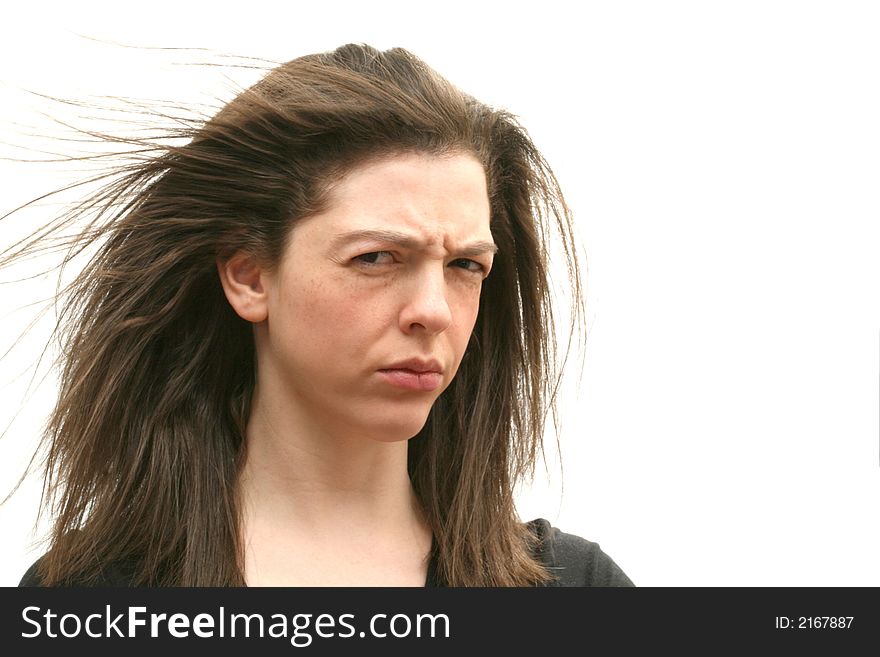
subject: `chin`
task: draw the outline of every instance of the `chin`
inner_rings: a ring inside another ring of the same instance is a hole
[[[424,425],[424,423],[413,429],[398,431],[389,431],[371,436],[371,438],[377,442],[388,443],[407,441],[415,437]]]
[[[391,421],[384,423],[379,423],[366,432],[370,438],[378,442],[388,443],[406,441],[416,436],[423,428],[427,420],[427,413],[418,417],[411,418],[411,421],[405,421],[407,418],[396,417]]]

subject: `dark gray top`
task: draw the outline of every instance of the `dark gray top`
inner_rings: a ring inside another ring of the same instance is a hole
[[[536,555],[543,564],[557,576],[557,581],[549,586],[566,587],[631,587],[635,585],[615,562],[601,550],[598,544],[575,535],[565,533],[554,527],[545,519],[535,519],[528,524],[542,541],[542,545],[536,550]]]
[[[599,545],[575,535],[565,533],[554,527],[545,519],[536,519],[527,524],[539,540],[534,555],[558,578],[548,586],[558,587],[630,587],[635,585],[612,559],[601,550]],[[131,575],[125,564],[109,564],[97,581],[89,582],[89,586],[131,586]],[[43,586],[38,573],[39,559],[25,573],[19,586]],[[426,586],[430,587],[445,586],[436,577],[434,559],[429,564]],[[74,581],[67,584],[71,586],[81,585]]]

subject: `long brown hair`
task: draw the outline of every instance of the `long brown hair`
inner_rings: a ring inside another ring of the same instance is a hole
[[[75,215],[93,214],[91,222],[69,245],[73,254],[93,245],[98,251],[67,290],[56,331],[62,343],[60,393],[45,434],[45,498],[55,515],[50,548],[40,571],[46,584],[95,580],[107,564],[130,563],[132,583],[162,585],[244,585],[236,488],[254,383],[252,327],[233,312],[221,289],[215,262],[236,251],[247,250],[270,265],[278,263],[293,224],[325,207],[329,186],[352,167],[378,156],[405,152],[474,154],[485,166],[490,198],[492,235],[499,248],[490,276],[484,282],[475,329],[456,377],[435,403],[421,432],[409,442],[409,474],[434,535],[437,578],[452,586],[520,586],[541,583],[552,577],[533,555],[535,538],[515,514],[514,485],[533,473],[549,412],[555,421],[555,393],[561,377],[548,268],[551,236],[559,237],[572,294],[571,329],[583,319],[580,279],[570,214],[551,169],[513,115],[489,107],[464,94],[407,51],[348,44],[332,52],[302,57],[277,67],[207,120],[175,133],[189,140],[180,146],[147,139],[126,140],[142,157],[116,172],[122,175],[77,207]],[[6,261],[40,248],[36,238],[20,246]]]

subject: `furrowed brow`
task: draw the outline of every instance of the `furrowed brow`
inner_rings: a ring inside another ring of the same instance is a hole
[[[339,248],[360,240],[371,240],[398,245],[407,249],[415,250],[425,248],[422,240],[407,234],[394,231],[371,229],[364,229],[341,234],[336,236],[332,241],[332,248]],[[457,250],[457,254],[463,257],[479,255],[487,253],[497,254],[498,248],[493,242],[485,241],[478,241],[466,245]]]
[[[461,257],[467,257],[481,255],[488,253],[495,254],[499,251],[497,245],[492,242],[479,241],[466,245],[456,253]]]
[[[354,242],[371,240],[398,245],[410,249],[418,249],[421,245],[421,241],[407,234],[393,231],[370,229],[349,232],[338,235],[333,239],[332,244],[334,248],[342,247]]]

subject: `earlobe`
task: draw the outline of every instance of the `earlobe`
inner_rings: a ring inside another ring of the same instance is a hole
[[[268,314],[267,292],[264,280],[265,269],[260,266],[252,256],[243,252],[239,252],[227,259],[217,261],[218,274],[227,300],[238,315],[247,321],[254,323],[262,322],[267,318]]]

